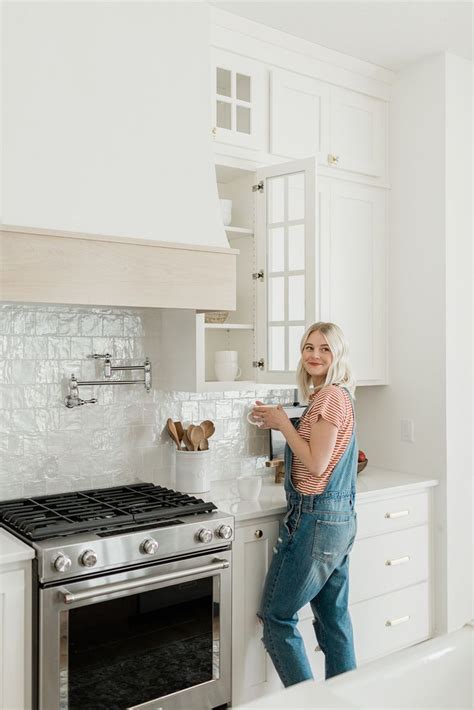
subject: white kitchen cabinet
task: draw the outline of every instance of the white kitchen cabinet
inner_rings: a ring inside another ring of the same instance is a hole
[[[236,529],[236,537],[233,547],[232,622],[232,703],[235,705],[249,701],[280,688],[281,684],[271,661],[262,643],[262,627],[256,615],[258,611],[265,578],[273,553],[273,548],[278,540],[279,520],[257,520],[249,525],[244,525]]]
[[[358,532],[350,560],[350,593],[349,602],[354,634],[357,661],[359,665],[427,639],[432,635],[432,557],[431,488],[416,489],[412,492],[405,487],[399,496],[391,490],[368,499],[361,496],[357,500]],[[278,521],[272,518],[265,521],[260,519],[237,526],[234,546],[233,589],[233,705],[270,693],[278,683],[261,645],[262,632],[255,620],[263,584],[273,545],[278,533]],[[308,603],[299,613],[298,628],[303,638],[315,679],[324,679],[324,655],[318,645],[312,624],[313,614]]]
[[[271,70],[270,127],[270,152],[278,156],[296,159],[315,154],[323,175],[330,175],[333,171],[341,178],[351,179],[356,176],[373,184],[386,184],[386,168],[387,102],[355,91],[338,87],[309,76],[282,70]]]
[[[321,316],[323,320],[335,322],[341,327],[349,344],[349,357],[358,385],[387,384],[387,302],[387,259],[386,196],[383,190],[346,181],[320,178],[319,185],[320,218],[318,222],[321,268],[320,272]]]
[[[259,63],[245,57],[215,48],[212,52],[212,129],[216,143],[221,143],[256,150],[264,150],[266,145],[263,118],[267,92],[264,67]]]
[[[4,531],[0,529],[0,710],[28,710],[31,706],[31,565],[30,559],[34,552]]]

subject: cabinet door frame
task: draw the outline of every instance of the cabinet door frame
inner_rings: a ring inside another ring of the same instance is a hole
[[[265,67],[257,61],[217,48],[211,48],[211,110],[212,124],[215,142],[245,148],[262,151],[266,149],[264,126],[264,112],[265,98],[267,91],[265,84]],[[238,132],[234,127],[236,123],[236,106],[241,105],[247,107],[247,102],[239,101],[235,96],[236,80],[234,76],[238,73],[250,77],[250,133]],[[217,93],[217,67],[231,72],[231,96],[227,98]],[[231,105],[231,128],[229,129],[217,126],[217,101],[221,99]]]
[[[264,359],[264,368],[257,368],[256,382],[267,383],[286,384],[290,387],[295,387],[295,370],[288,369],[276,371],[269,371],[268,322],[268,285],[267,212],[268,178],[283,177],[302,172],[305,174],[304,230],[305,253],[304,268],[305,284],[304,324],[298,321],[297,325],[303,325],[305,330],[316,319],[320,309],[319,286],[319,246],[316,226],[317,184],[317,165],[315,156],[281,164],[264,167],[256,171],[257,184],[263,183],[263,192],[257,192],[256,205],[256,230],[257,272],[263,268],[265,278],[257,282],[256,297],[256,360]],[[288,361],[288,343],[287,331],[285,331],[285,366]],[[286,315],[288,311],[288,300],[285,286],[284,307]],[[286,318],[282,322],[285,328],[291,325],[290,319]],[[284,272],[284,279],[288,276],[288,269]],[[286,229],[289,220],[284,223]]]

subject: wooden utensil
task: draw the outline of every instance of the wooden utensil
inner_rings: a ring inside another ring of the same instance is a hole
[[[181,421],[175,421],[174,423],[178,437],[179,441],[181,442],[183,438],[184,430]]]
[[[200,425],[195,425],[197,426],[193,426],[191,433],[188,437],[193,445],[193,451],[197,451],[201,442],[204,438],[204,431]]]
[[[167,422],[167,426],[168,432],[170,436],[176,444],[177,448],[180,449],[181,447],[180,442],[176,428],[174,423],[172,419],[168,417]]]
[[[201,451],[208,450],[209,446],[208,441],[208,439],[204,437],[201,441],[199,445],[199,450]]]
[[[184,431],[183,434],[183,438],[182,440],[186,450],[191,451],[195,450],[193,445],[190,441],[189,439],[186,431]]]
[[[200,425],[203,430],[205,439],[209,439],[212,436],[215,431],[215,427],[213,422],[210,420],[204,420]]]

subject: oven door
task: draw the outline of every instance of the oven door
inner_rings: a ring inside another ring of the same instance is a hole
[[[213,708],[230,702],[231,594],[231,550],[214,553],[88,579],[42,588],[39,593],[39,710],[120,710],[131,708],[168,709]]]

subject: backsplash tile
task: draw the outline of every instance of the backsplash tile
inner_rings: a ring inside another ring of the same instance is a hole
[[[160,354],[159,334],[160,310],[116,309],[97,307],[2,304],[0,308],[0,499],[110,486],[145,480],[165,485],[174,485],[174,446],[165,429],[167,417],[189,424],[208,419],[215,421],[216,431],[210,442],[212,471],[210,479],[230,479],[243,472],[251,471],[266,459],[268,435],[247,423],[246,414],[257,398],[272,402],[292,400],[292,390],[269,391],[265,389],[208,393],[162,392],[155,385],[149,394],[141,385],[80,387],[80,396],[86,399],[97,396],[98,403],[68,410],[64,404],[71,373],[81,380],[102,380],[102,362],[88,358],[93,352],[112,354],[114,364],[142,364],[145,355],[152,360],[154,383],[158,381]]]

